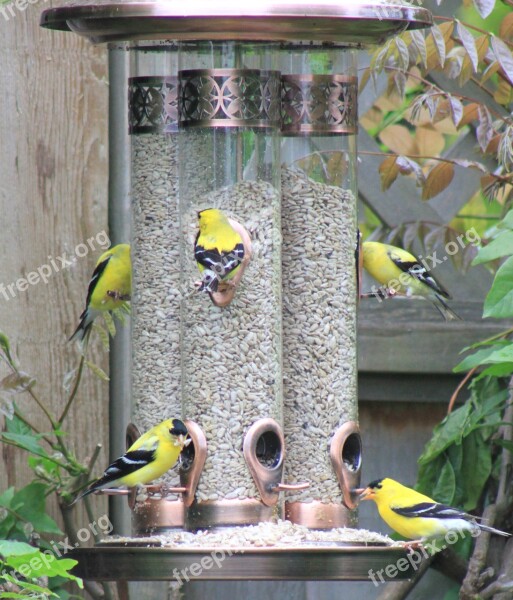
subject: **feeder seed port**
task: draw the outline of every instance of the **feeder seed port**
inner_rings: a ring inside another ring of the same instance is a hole
[[[192,441],[182,452],[182,463],[179,471],[180,475],[180,482],[186,489],[183,495],[184,506],[188,507],[193,503],[197,486],[207,457],[207,442],[206,437],[202,429],[196,422],[186,419],[184,423],[188,431],[189,436]]]
[[[255,482],[263,503],[268,506],[274,506],[278,501],[280,492],[303,490],[309,487],[309,483],[286,484],[281,482],[285,453],[285,445],[283,432],[279,424],[273,418],[263,418],[252,424],[245,436],[243,444],[243,453],[250,472]]]
[[[354,499],[353,490],[358,487],[360,482],[362,455],[361,446],[361,439],[358,426],[356,422],[350,421],[345,423],[337,429],[331,441],[329,451],[333,468],[338,480],[342,493],[342,503],[350,510],[354,510],[358,504]]]

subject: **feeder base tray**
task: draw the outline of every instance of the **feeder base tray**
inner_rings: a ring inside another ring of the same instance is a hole
[[[310,543],[304,546],[248,548],[210,547],[200,548],[196,547],[172,548],[135,541],[122,543],[104,542],[93,548],[75,550],[68,555],[79,562],[72,573],[87,580],[108,581],[139,581],[174,580],[178,581],[209,580],[336,580],[370,581],[371,574],[380,572],[385,581],[397,581],[411,578],[418,567],[407,559],[408,553],[405,549],[394,546],[347,543]],[[384,571],[390,564],[388,571],[390,576]],[[396,566],[400,560],[401,570]]]

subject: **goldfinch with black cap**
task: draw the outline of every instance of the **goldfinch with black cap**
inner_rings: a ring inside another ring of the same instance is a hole
[[[149,483],[163,475],[177,463],[182,449],[190,443],[187,428],[180,419],[168,419],[152,428],[135,441],[125,454],[112,463],[106,470],[103,475],[89,486],[85,492],[78,496],[74,502],[103,488],[125,486],[129,488]]]
[[[478,529],[502,536],[510,536],[511,534],[477,522],[475,517],[455,508],[439,503],[428,497],[389,478],[384,478],[371,482],[364,490],[359,490],[361,500],[374,500],[377,506],[379,514],[391,528],[405,538],[422,542],[429,539],[442,537],[450,531],[463,531],[476,532]]]

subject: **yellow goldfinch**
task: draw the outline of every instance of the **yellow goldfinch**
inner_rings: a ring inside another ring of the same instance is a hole
[[[218,291],[219,282],[226,282],[233,278],[242,263],[245,252],[241,236],[237,233],[221,210],[210,208],[198,213],[199,225],[199,231],[195,241],[194,252],[198,267],[202,276],[202,281],[199,290],[211,293]]]
[[[80,317],[81,321],[69,341],[76,339],[83,340],[90,329],[95,318],[101,312],[120,308],[126,301],[130,300],[131,290],[131,271],[130,244],[118,244],[102,254],[98,261],[89,284],[86,302],[86,307]]]
[[[420,296],[430,300],[445,320],[461,319],[447,304],[443,298],[450,299],[449,293],[429,274],[427,270],[414,255],[398,247],[378,242],[368,241],[362,243],[363,255],[363,266],[372,277],[388,290],[408,296]],[[376,295],[383,297],[387,296],[380,289]]]
[[[450,531],[467,531],[474,532],[478,529],[504,536],[510,536],[510,534],[477,522],[474,517],[460,510],[436,502],[430,498],[389,478],[385,478],[371,482],[360,494],[360,499],[364,500],[371,499],[375,501],[380,515],[387,524],[395,531],[404,537],[413,540],[424,540],[441,537]]]
[[[100,478],[91,484],[84,493],[78,496],[74,502],[102,488],[122,486],[133,487],[137,485],[149,483],[164,474],[175,465],[178,460],[182,448],[190,443],[190,438],[187,438],[188,432],[186,427],[180,419],[169,419],[152,428],[135,441],[125,454],[112,463]]]

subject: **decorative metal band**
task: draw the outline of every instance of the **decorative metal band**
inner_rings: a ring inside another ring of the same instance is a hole
[[[282,75],[282,90],[281,97],[282,119],[282,133],[286,135],[339,134],[355,134],[357,130],[357,78],[343,75]]]
[[[158,132],[165,133],[172,133],[178,131],[178,80],[177,76],[163,77],[152,76],[154,77],[135,77],[129,79],[129,134],[154,133]]]
[[[214,69],[210,70],[185,70],[179,72],[180,91],[179,96],[179,117],[180,127],[235,127],[278,128],[280,124],[280,73],[276,71],[266,71],[246,69]]]

